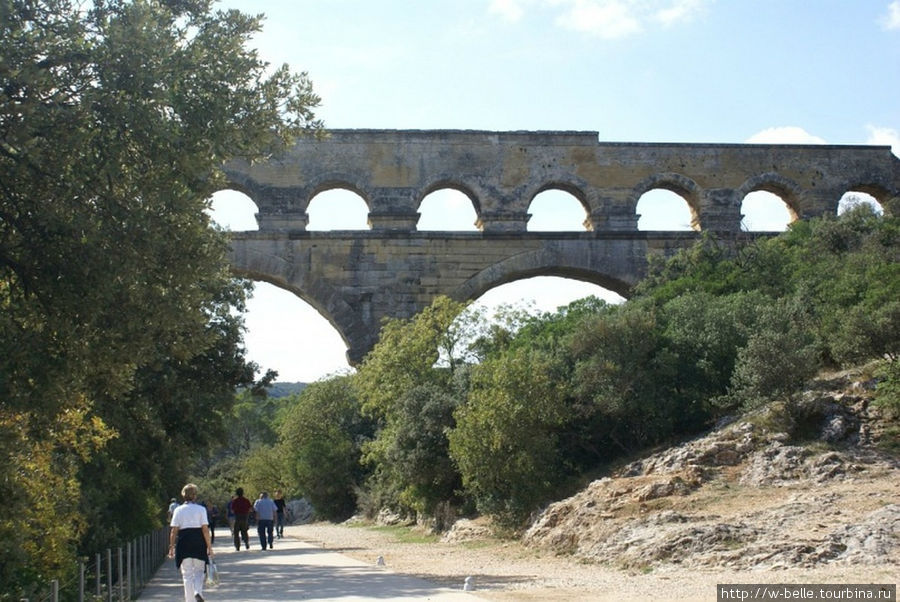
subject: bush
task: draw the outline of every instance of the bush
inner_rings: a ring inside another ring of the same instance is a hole
[[[732,395],[746,408],[753,408],[770,399],[778,397],[791,397],[821,366],[821,353],[809,324],[809,317],[796,303],[780,301],[765,311],[759,323],[757,331],[750,336],[746,346],[739,350],[732,380]]]

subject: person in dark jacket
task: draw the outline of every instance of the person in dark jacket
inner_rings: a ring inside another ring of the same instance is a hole
[[[249,526],[249,516],[253,508],[252,504],[244,495],[243,489],[239,487],[235,492],[236,496],[232,501],[232,510],[234,513],[234,528],[233,533],[235,550],[239,550],[241,540],[243,540],[246,549],[249,549],[249,536],[248,532]]]
[[[276,531],[277,538],[282,538],[284,531],[284,525],[286,502],[281,491],[279,490],[275,490],[273,500],[277,508]]]
[[[202,505],[196,503],[197,491],[196,485],[189,483],[182,490],[183,504],[177,507],[173,513],[171,521],[169,557],[175,559],[176,567],[181,570],[184,587],[185,602],[205,602],[202,594],[206,569],[206,565],[213,553],[206,508]]]

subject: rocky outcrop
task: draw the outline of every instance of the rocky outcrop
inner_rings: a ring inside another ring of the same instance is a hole
[[[812,388],[792,405],[774,404],[699,438],[624,466],[615,474],[595,481],[575,496],[547,507],[522,538],[527,545],[573,555],[583,560],[627,568],[643,568],[670,565],[689,567],[770,568],[811,567],[827,563],[877,564],[900,561],[900,467],[895,459],[878,451],[874,434],[883,432],[880,416],[869,408],[870,390],[853,371],[827,379],[827,389]]]

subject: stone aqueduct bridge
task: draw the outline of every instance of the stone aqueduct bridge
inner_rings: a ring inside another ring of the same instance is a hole
[[[900,207],[900,162],[887,147],[857,146],[598,143],[598,132],[542,132],[331,130],[324,139],[302,138],[290,152],[260,164],[231,163],[226,170],[233,188],[247,194],[257,204],[259,231],[233,233],[230,259],[235,273],[287,289],[311,304],[337,328],[347,344],[350,363],[358,363],[377,341],[382,317],[412,317],[441,293],[460,300],[472,299],[501,284],[534,275],[558,275],[589,281],[624,295],[645,275],[648,253],[670,254],[697,240],[698,232],[637,231],[636,205],[643,192],[664,188],[682,196],[692,211],[694,228],[739,236],[743,196],[758,189],[778,194],[796,219],[836,212],[840,196],[849,190],[870,193],[890,212]],[[317,193],[336,188],[352,190],[368,203],[370,231],[306,232],[308,204]],[[466,194],[475,208],[479,232],[417,232],[419,204],[429,192],[450,188]],[[527,232],[528,208],[535,195],[551,188],[574,194],[585,209],[584,232]]]

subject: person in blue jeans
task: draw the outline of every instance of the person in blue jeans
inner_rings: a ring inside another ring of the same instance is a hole
[[[283,538],[285,511],[286,504],[282,492],[279,490],[275,490],[274,495],[274,502],[277,508],[276,529],[276,534],[277,538]]]
[[[257,528],[261,546],[262,549],[272,548],[274,539],[274,528],[277,512],[277,507],[273,500],[270,499],[267,492],[261,492],[259,498],[254,503],[254,508],[257,519]]]

